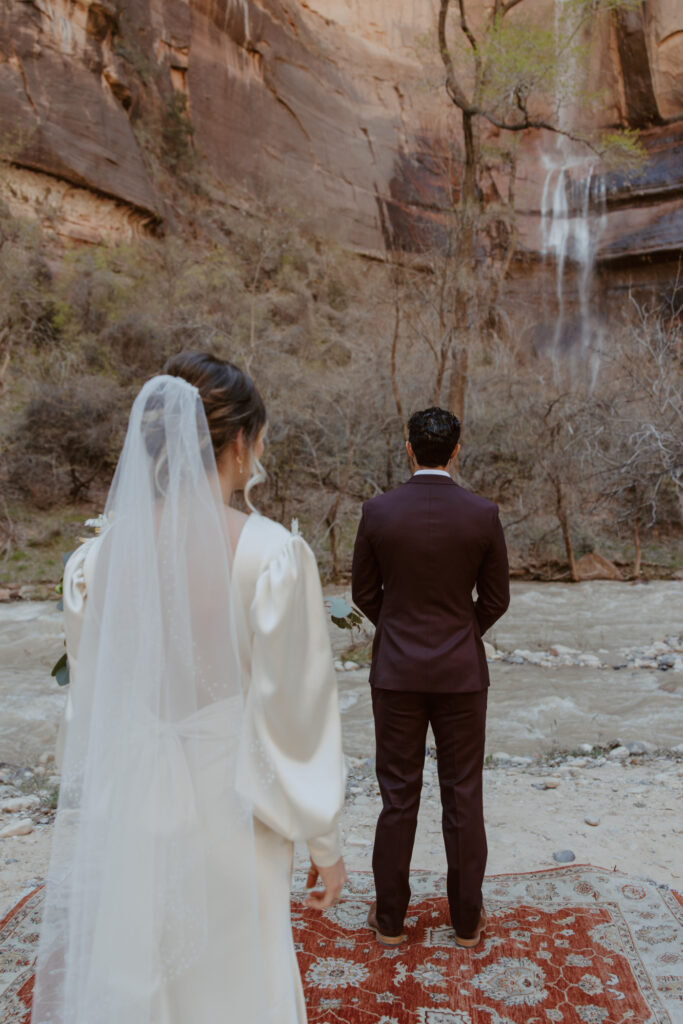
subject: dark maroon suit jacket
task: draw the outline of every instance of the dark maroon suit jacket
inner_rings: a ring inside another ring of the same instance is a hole
[[[468,692],[484,690],[490,683],[481,635],[507,610],[509,602],[509,573],[505,541],[496,504],[467,491],[445,476],[421,473],[399,487],[364,503],[353,556],[352,591],[354,602],[376,626],[370,681],[378,689],[432,692]]]

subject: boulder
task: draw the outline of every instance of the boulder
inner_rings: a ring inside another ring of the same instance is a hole
[[[576,569],[580,580],[621,580],[622,576],[618,569],[613,563],[597,552],[591,552],[578,559],[576,563]]]

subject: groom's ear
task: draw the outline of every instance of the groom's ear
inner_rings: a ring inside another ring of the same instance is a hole
[[[405,446],[408,456],[409,460],[413,465],[416,462],[413,449],[410,441],[406,441]]]
[[[450,458],[449,461],[450,462],[456,459],[459,453],[461,446],[459,442],[454,449]]]

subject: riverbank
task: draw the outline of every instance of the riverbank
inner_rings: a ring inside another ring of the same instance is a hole
[[[683,890],[683,823],[679,817],[683,794],[683,752],[630,756],[624,760],[600,756],[562,757],[528,763],[496,762],[484,770],[485,806],[489,847],[488,874],[530,871],[555,866],[554,854],[569,850],[577,862],[620,870]],[[0,808],[12,800],[17,810],[0,812],[0,833],[22,824],[28,833],[0,839],[0,917],[26,892],[40,883],[48,870],[57,780],[52,762],[26,769],[0,768]],[[350,758],[347,797],[341,821],[346,863],[351,868],[370,870],[374,828],[380,805],[372,758]],[[423,794],[412,866],[437,871],[445,870],[435,760],[426,758]],[[296,847],[296,867],[306,864],[306,848]]]

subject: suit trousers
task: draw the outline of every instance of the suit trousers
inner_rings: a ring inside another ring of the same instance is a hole
[[[431,724],[436,743],[437,762],[442,808],[442,827],[448,868],[447,891],[452,923],[457,934],[466,939],[476,931],[482,904],[482,887],[487,857],[487,846],[483,812],[482,778],[488,690],[463,693],[430,693],[372,689],[377,754],[376,769],[383,807],[377,823],[373,856],[373,865],[377,902],[377,920],[380,931],[390,937],[401,934],[410,897],[409,872],[419,809],[426,745],[427,727]]]

